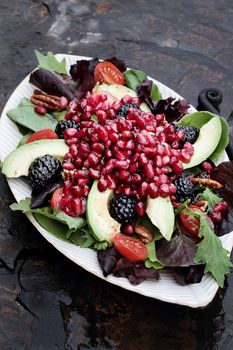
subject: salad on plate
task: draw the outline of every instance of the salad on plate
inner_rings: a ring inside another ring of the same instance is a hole
[[[82,248],[94,250],[104,276],[125,277],[135,288],[146,280],[159,284],[162,275],[167,270],[177,284],[184,285],[200,283],[204,275],[209,274],[221,288],[232,265],[230,258],[230,249],[224,246],[224,240],[232,229],[232,185],[231,180],[233,165],[227,158],[224,151],[228,143],[228,125],[224,119],[210,112],[198,112],[185,100],[164,95],[160,85],[140,69],[127,69],[125,63],[115,57],[101,61],[97,59],[81,59],[70,65],[68,72],[66,59],[59,61],[51,52],[46,56],[36,52],[40,67],[32,72],[27,83],[34,92],[27,94],[13,107],[7,110],[7,117],[13,121],[21,134],[20,141],[14,149],[2,158],[2,173],[9,179],[21,179],[32,194],[11,205],[11,209],[32,215],[39,225],[52,234]]]

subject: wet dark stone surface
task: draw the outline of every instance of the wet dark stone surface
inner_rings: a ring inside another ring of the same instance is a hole
[[[0,349],[66,349],[169,350],[208,350],[212,349],[229,350],[233,348],[233,275],[228,276],[224,289],[219,291],[211,304],[202,309],[193,309],[165,303],[140,296],[118,288],[98,279],[69,261],[44,240],[23,215],[11,212],[9,206],[14,200],[4,178],[0,176]],[[126,2],[102,0],[77,1],[1,0],[0,5],[0,72],[0,109],[2,109],[15,87],[37,64],[33,49],[44,52],[65,53],[103,57],[116,55],[132,67],[139,67],[177,91],[196,106],[199,90],[208,87],[216,87],[222,91],[224,97],[220,113],[227,118],[233,108],[232,100],[233,78],[232,60],[233,52],[233,4],[227,0],[158,1],[135,0]]]

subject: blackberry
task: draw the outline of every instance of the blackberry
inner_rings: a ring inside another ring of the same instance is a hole
[[[111,200],[109,204],[109,212],[112,218],[116,220],[118,222],[122,224],[125,224],[132,223],[136,215],[135,208],[135,200],[133,196],[127,196],[124,194],[118,194],[112,199]]]
[[[176,197],[178,201],[183,202],[188,199],[192,199],[194,192],[193,194],[194,185],[191,180],[192,174],[185,172],[184,172],[179,175],[179,176],[174,182],[175,185],[177,189],[176,193]]]
[[[34,160],[29,169],[28,178],[30,184],[34,191],[35,190],[42,189],[42,188],[47,186],[50,184],[60,175],[62,168],[60,161],[54,157],[48,154],[47,154]]]
[[[117,116],[126,117],[128,113],[129,109],[130,108],[139,109],[139,106],[137,104],[133,103],[127,103],[123,105],[117,110],[116,114]]]
[[[188,142],[192,144],[196,141],[199,135],[199,129],[195,127],[189,126],[180,125],[176,125],[175,127],[176,131],[180,131],[184,132],[184,136],[180,143],[185,144],[183,143]]]
[[[64,135],[63,134],[66,129],[71,128],[76,128],[78,131],[80,128],[80,124],[72,120],[61,120],[63,121],[59,121],[55,129],[56,134],[57,134],[60,139],[64,139]]]

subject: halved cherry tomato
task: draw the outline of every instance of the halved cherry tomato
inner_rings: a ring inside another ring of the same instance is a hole
[[[123,74],[118,70],[118,68],[111,63],[107,61],[105,61],[97,64],[94,71],[94,77],[95,81],[100,83],[100,84],[104,83],[111,84],[115,84],[124,85],[125,82]]]
[[[179,214],[181,222],[184,227],[187,231],[189,233],[193,236],[197,238],[198,236],[200,224],[198,219],[195,217],[187,213],[185,213],[185,209],[183,209]],[[203,213],[203,211],[198,207],[194,205],[189,205],[188,208],[192,211],[200,212]],[[209,225],[211,229],[214,229],[214,225],[211,219],[206,214],[207,220]]]
[[[56,189],[53,193],[50,203],[50,207],[53,209],[61,209],[61,205],[62,197],[63,188],[61,187],[57,189]]]
[[[58,139],[58,137],[56,133],[51,129],[47,128],[38,131],[34,133],[27,139],[26,144],[37,140],[46,139]]]
[[[119,233],[114,238],[114,245],[117,250],[126,258],[129,260],[136,261],[141,261],[146,259],[148,255],[148,252],[146,247],[143,242],[142,242],[138,239],[124,235]]]

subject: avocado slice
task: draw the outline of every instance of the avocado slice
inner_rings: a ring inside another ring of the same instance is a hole
[[[98,94],[98,93],[103,92],[114,97],[115,98],[120,101],[124,96],[129,95],[133,97],[137,97],[137,96],[136,92],[131,89],[130,89],[127,87],[122,85],[114,84],[109,85],[107,84],[103,84],[101,85],[96,85],[96,86],[93,91]],[[145,112],[151,112],[149,107],[148,107],[146,103],[142,102],[139,108]]]
[[[183,164],[183,168],[186,169],[193,167],[201,163],[207,159],[214,151],[218,145],[222,132],[222,124],[220,118],[216,116],[211,119],[205,124],[200,128],[200,130],[198,138],[194,144],[193,143],[194,153],[189,163],[181,163]]]
[[[110,199],[113,194],[113,191],[109,189],[103,192],[100,192],[97,187],[98,181],[95,181],[92,186],[87,201],[87,208],[86,212],[88,225],[90,228],[94,237],[99,241],[106,241],[112,243],[113,239],[116,234],[120,232],[120,224],[111,217],[108,210],[108,204]]]
[[[174,226],[175,220],[174,210],[171,202],[170,197],[158,197],[153,199],[148,196],[147,201],[147,203],[146,212],[149,218],[152,222],[159,230],[161,234],[165,239],[169,241],[170,240],[174,230]]]
[[[46,154],[50,154],[59,159],[62,160],[64,156],[68,151],[68,147],[63,139],[51,139],[47,140],[40,140],[29,143],[21,146],[17,148],[12,152],[4,159],[2,169],[2,173],[6,176],[10,178],[14,178],[22,176],[27,176],[29,168],[32,162],[37,158],[42,156]]]

